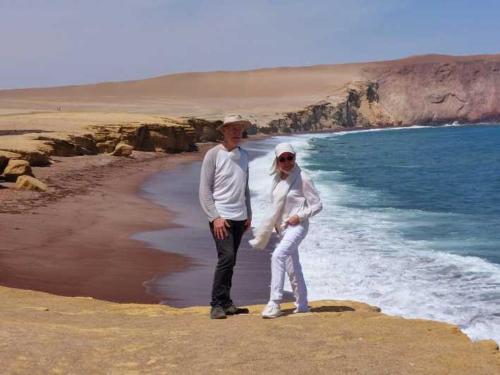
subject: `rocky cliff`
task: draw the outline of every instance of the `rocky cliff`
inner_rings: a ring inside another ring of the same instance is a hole
[[[380,103],[378,94],[379,84],[374,81],[357,81],[349,84],[323,100],[298,111],[285,113],[282,117],[271,121],[267,124],[258,128],[258,131],[269,134],[276,133],[283,133],[317,131],[340,128],[353,128],[358,127],[362,128],[401,125],[401,122],[396,121],[391,115]]]
[[[364,80],[353,81],[329,95],[323,100],[299,110],[285,113],[281,118],[272,120],[258,129],[265,133],[288,133],[298,131],[314,131],[337,128],[405,126],[414,125],[438,125],[456,121],[467,123],[490,122],[500,121],[500,59],[496,57],[469,57],[459,58],[447,56],[431,56],[427,58],[414,58],[382,63],[374,63],[364,68]]]
[[[498,56],[482,57],[467,57],[459,58],[447,56],[435,56],[425,59],[408,59],[390,63],[374,65],[367,70],[367,74],[378,82],[378,90],[379,102],[395,121],[408,125],[419,124],[441,124],[454,121],[474,123],[481,122],[491,122],[500,120],[500,60]]]

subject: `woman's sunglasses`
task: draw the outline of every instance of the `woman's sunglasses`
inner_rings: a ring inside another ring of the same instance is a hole
[[[282,163],[286,161],[292,161],[296,158],[295,157],[294,155],[292,155],[285,157],[283,156],[278,158],[278,161]]]

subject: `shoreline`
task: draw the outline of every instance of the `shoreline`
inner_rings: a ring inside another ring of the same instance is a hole
[[[0,254],[0,264],[1,268],[0,285],[13,288],[36,290],[64,296],[82,296],[122,303],[158,303],[160,299],[145,292],[144,282],[164,273],[182,270],[190,264],[189,258],[150,248],[145,244],[131,238],[135,232],[168,227],[173,214],[139,196],[138,190],[146,177],[159,172],[200,158],[200,153],[189,153],[170,155],[140,153],[134,153],[135,159],[104,156],[61,158],[51,171],[42,167],[36,171],[37,175],[54,182],[52,191],[43,195],[36,193],[20,194],[12,199],[3,197]]]
[[[161,205],[141,195],[141,188],[148,179],[165,171],[172,171],[182,164],[191,164],[202,159],[205,151],[214,144],[200,144],[200,151],[177,154],[162,154],[134,151],[134,158],[117,158],[106,155],[55,158],[53,167],[35,167],[36,175],[53,187],[48,193],[19,192],[0,188],[2,227],[2,241],[0,245],[0,265],[3,269],[0,278],[0,285],[14,288],[38,290],[65,296],[84,296],[116,302],[155,303],[166,301],[174,306],[192,306],[200,303],[183,304],[180,300],[180,291],[168,286],[161,291],[155,289],[154,283],[160,279],[176,283],[187,280],[190,273],[201,266],[210,265],[207,272],[214,272],[210,262],[217,259],[213,252],[200,263],[196,259],[200,254],[179,252],[175,245],[153,246],[142,239],[134,238],[138,233],[187,228],[176,224],[177,214],[169,209],[168,205]],[[248,303],[263,303],[261,299],[268,296],[268,284],[259,281],[258,293],[252,291],[254,296]],[[258,260],[255,255],[250,269],[259,273],[264,267],[263,279],[268,278],[270,273],[266,261]],[[303,133],[249,136],[244,142],[258,141],[278,136],[291,136]],[[213,251],[213,241],[206,230],[203,240],[207,243],[209,251]],[[243,284],[253,275],[242,276],[238,270],[235,282]],[[306,134],[345,133],[346,129],[332,129],[331,131],[310,132]],[[376,128],[362,129],[357,128],[346,131],[369,131]],[[205,290],[203,296],[204,304],[210,299]],[[196,280],[190,280],[188,284],[197,289]],[[16,196],[9,200],[9,193]],[[383,127],[378,130],[395,129]]]

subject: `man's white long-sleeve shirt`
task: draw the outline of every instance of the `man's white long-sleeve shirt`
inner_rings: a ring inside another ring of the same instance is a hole
[[[248,185],[248,168],[249,160],[248,153],[239,147],[229,151],[222,145],[217,145],[206,153],[202,164],[201,171],[199,191],[199,198],[201,206],[211,221],[219,217],[231,220],[242,220],[251,219],[250,195]]]

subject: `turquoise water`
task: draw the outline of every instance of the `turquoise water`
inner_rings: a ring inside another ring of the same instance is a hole
[[[450,127],[410,129],[403,131],[384,131],[347,134],[341,137],[316,138],[310,141],[311,151],[306,161],[309,171],[338,171],[342,175],[335,175],[336,181],[360,187],[378,193],[375,200],[352,200],[342,203],[347,207],[377,210],[397,209],[415,212],[414,219],[398,229],[406,239],[433,241],[436,249],[463,255],[478,256],[500,265],[500,126]]]
[[[385,313],[412,318],[426,318],[456,324],[473,339],[500,339],[500,126],[476,125],[466,126],[425,127],[272,138],[255,146],[262,155],[250,163],[250,183],[255,226],[268,210],[269,177],[268,170],[273,158],[272,146],[281,141],[291,142],[298,151],[297,161],[312,177],[322,197],[324,210],[312,220],[309,233],[299,250],[311,299],[350,299],[363,301],[381,307]]]

